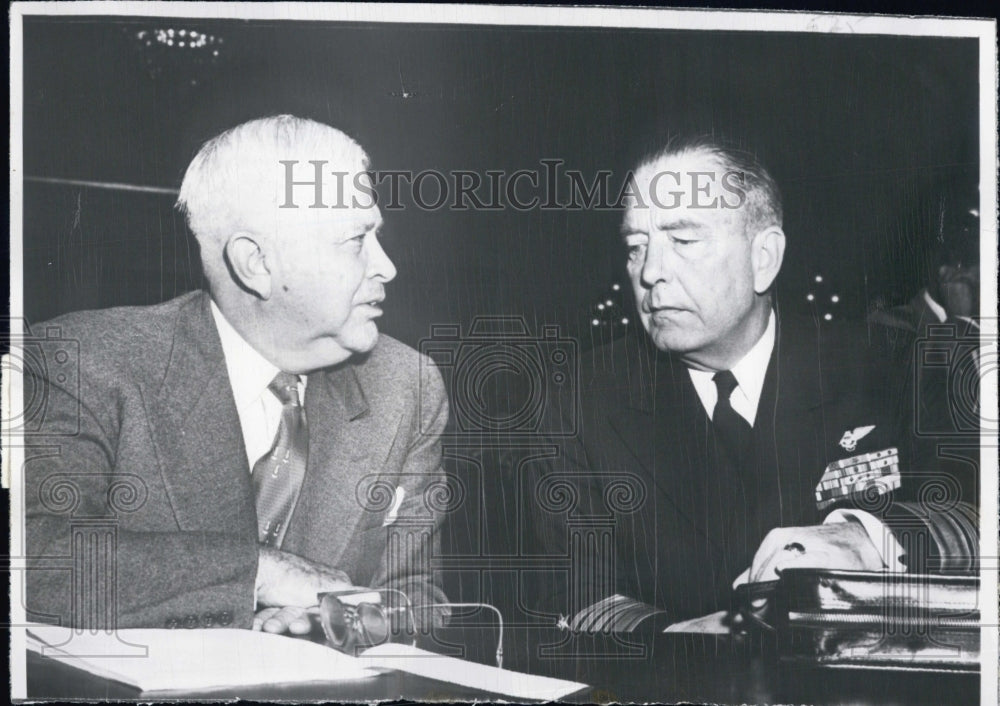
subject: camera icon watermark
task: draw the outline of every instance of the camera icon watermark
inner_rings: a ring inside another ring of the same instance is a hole
[[[79,432],[80,379],[79,375],[80,345],[78,340],[64,336],[59,326],[46,326],[44,330],[30,331],[27,323],[23,322],[24,335],[13,333],[0,342],[3,358],[3,377],[10,383],[20,380],[22,394],[19,400],[15,398],[10,401],[5,397],[2,420],[4,431],[17,435],[48,435],[71,436]],[[58,420],[51,420],[48,415],[51,395],[57,392],[70,397],[76,403],[76,413],[68,420],[64,415]],[[11,325],[12,333],[21,328]]]
[[[978,324],[962,321],[955,323],[950,322],[928,326],[925,335],[916,340],[913,351],[914,359],[914,393],[917,397],[914,406],[914,429],[919,436],[978,436],[981,431],[996,433],[999,426],[995,415],[987,419],[981,397],[984,379],[989,376],[996,377],[999,365],[995,346],[990,346],[986,328],[996,331],[996,321],[983,320]]]
[[[459,325],[432,325],[430,337],[420,341],[419,348],[439,369],[450,392],[455,427],[444,434],[449,437],[485,434],[499,434],[515,436],[573,436],[577,430],[577,404],[579,373],[578,347],[576,341],[560,335],[559,326],[543,325],[538,336],[531,335],[523,317],[478,317],[464,336]],[[426,431],[431,420],[421,419],[421,430]]]

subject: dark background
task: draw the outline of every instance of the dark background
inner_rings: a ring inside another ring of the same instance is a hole
[[[126,19],[24,19],[24,167],[27,176],[176,188],[199,143],[239,121],[285,111],[329,122],[360,140],[379,169],[540,169],[539,159],[556,158],[587,175],[612,168],[616,186],[648,136],[689,129],[731,135],[759,153],[784,190],[789,246],[778,289],[785,303],[807,309],[805,294],[817,294],[816,312],[858,318],[871,308],[906,300],[922,286],[939,198],[957,190],[974,199],[978,162],[978,72],[976,40],[811,34],[528,28],[494,28],[287,22]],[[585,349],[595,341],[592,319],[607,320],[629,314],[627,298],[614,293],[614,318],[594,309],[623,278],[624,256],[616,234],[619,213],[611,211],[427,211],[409,206],[386,214],[386,248],[400,270],[390,288],[382,329],[416,347],[434,322],[468,325],[477,314],[522,315],[530,327],[556,322]],[[158,302],[200,285],[196,244],[167,196],[28,181],[24,185],[25,316],[33,323],[75,309]],[[222,40],[210,51],[142,44],[136,33],[157,28],[196,29]]]

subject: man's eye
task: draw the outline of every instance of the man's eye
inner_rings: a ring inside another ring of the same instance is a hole
[[[632,244],[627,247],[628,260],[631,262],[635,262],[641,260],[645,254],[645,244]]]
[[[693,239],[689,239],[673,238],[673,243],[680,245],[690,245],[699,241]]]

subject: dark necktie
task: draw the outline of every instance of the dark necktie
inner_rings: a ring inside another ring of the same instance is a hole
[[[297,375],[282,372],[277,375],[268,388],[281,402],[283,406],[281,418],[274,444],[269,452],[255,463],[252,473],[253,486],[255,491],[260,543],[268,546],[281,547],[288,524],[296,504],[305,474],[308,452],[308,437],[305,412],[299,400]]]
[[[751,425],[731,407],[730,397],[739,384],[732,372],[727,370],[716,373],[713,378],[719,395],[712,416],[712,424],[720,458],[716,469],[719,498],[717,502],[723,514],[719,521],[711,523],[721,550],[721,573],[725,580],[716,585],[717,599],[722,600],[730,594],[730,581],[749,564],[760,541],[755,528],[759,499],[759,493],[753,449]]]
[[[733,460],[738,462],[748,450],[752,429],[750,424],[731,407],[730,396],[738,385],[736,378],[730,370],[717,372],[712,378],[717,388],[718,396],[712,419],[713,426],[717,437]]]

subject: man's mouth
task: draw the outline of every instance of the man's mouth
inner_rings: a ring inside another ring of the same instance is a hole
[[[377,297],[367,301],[361,302],[360,306],[366,306],[377,311],[380,314],[382,310],[381,305],[385,298],[384,296],[380,297]]]
[[[644,301],[642,307],[645,313],[655,316],[659,314],[671,314],[689,310],[685,307],[665,305],[653,305],[648,301]]]
[[[649,313],[652,320],[656,322],[667,322],[672,321],[680,315],[688,312],[688,309],[679,307],[661,307],[652,308]]]

